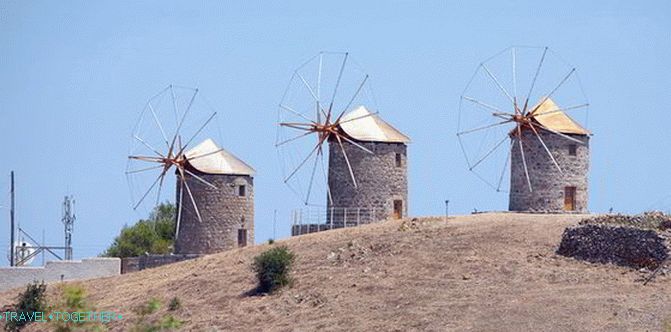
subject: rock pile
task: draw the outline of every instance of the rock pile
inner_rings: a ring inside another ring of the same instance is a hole
[[[649,212],[635,216],[619,215],[604,215],[583,220],[576,226],[570,227],[565,230],[557,252],[558,254],[595,263],[610,263],[639,269],[644,268],[653,269],[664,263],[669,255],[671,232],[671,216],[656,212]]]

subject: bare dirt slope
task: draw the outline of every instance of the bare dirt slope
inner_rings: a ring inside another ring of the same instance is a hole
[[[254,277],[249,267],[254,256],[270,246],[262,245],[209,256],[199,259],[116,277],[92,280],[84,282],[99,310],[105,309],[124,313],[124,320],[109,326],[116,331],[132,328],[136,316],[132,310],[152,296],[167,300],[177,295],[184,305],[174,314],[185,321],[185,330],[368,331],[402,331],[415,330],[446,331],[653,331],[662,330],[666,320],[671,318],[671,277],[659,276],[653,283],[643,286],[640,273],[621,267],[589,264],[554,255],[565,227],[578,221],[580,216],[506,214],[482,214],[452,218],[446,223],[440,218],[397,221],[295,237],[275,244],[289,246],[297,255],[293,287],[273,296],[246,296],[246,292],[254,288]],[[15,291],[0,295],[2,305],[15,295]],[[32,329],[45,328],[34,324]]]

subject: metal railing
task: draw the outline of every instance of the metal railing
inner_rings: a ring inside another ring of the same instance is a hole
[[[364,224],[369,224],[386,219],[384,209],[380,208],[338,207],[309,207],[301,209],[292,210],[292,236],[338,228],[355,227]]]

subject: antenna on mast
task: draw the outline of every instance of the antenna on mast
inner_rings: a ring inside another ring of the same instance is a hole
[[[62,221],[64,225],[64,235],[65,233],[64,249],[65,253],[64,258],[66,260],[72,260],[73,253],[72,246],[72,237],[73,227],[76,217],[74,211],[74,206],[75,202],[72,196],[65,196],[63,204],[63,214]]]

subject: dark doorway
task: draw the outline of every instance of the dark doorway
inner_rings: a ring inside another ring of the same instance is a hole
[[[402,218],[403,214],[403,201],[401,200],[394,200],[393,203],[393,217],[394,219],[398,219]]]
[[[572,186],[568,186],[570,187],[565,187],[564,194],[564,210],[567,211],[575,211],[576,187]]]
[[[247,230],[245,229],[238,229],[238,247],[243,247],[247,246]]]

